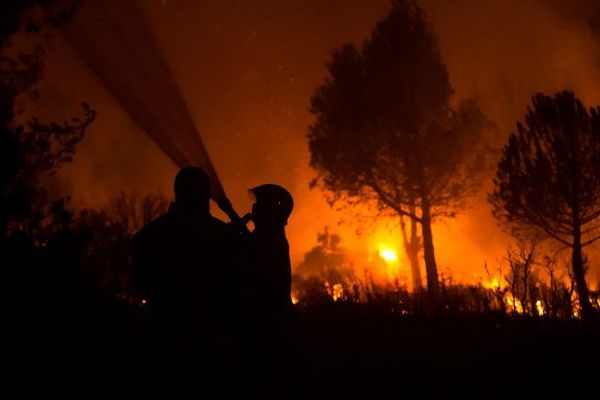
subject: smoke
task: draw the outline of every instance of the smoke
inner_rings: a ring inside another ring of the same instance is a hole
[[[241,213],[249,207],[245,189],[264,182],[282,183],[294,194],[297,206],[288,226],[293,262],[299,264],[304,254],[316,244],[316,235],[326,224],[336,228],[347,248],[370,250],[378,245],[371,239],[386,231],[385,238],[397,237],[396,245],[401,248],[394,221],[383,221],[360,236],[354,234],[357,224],[336,225],[337,221],[352,218],[330,210],[319,192],[310,192],[307,185],[314,173],[309,168],[305,135],[312,118],[307,109],[310,96],[326,75],[325,64],[333,49],[347,42],[361,43],[390,8],[390,0],[276,1],[204,1],[165,0],[140,3],[196,126],[200,131],[216,168],[234,204]],[[597,78],[600,64],[600,13],[595,1],[519,0],[424,0],[420,1],[438,33],[442,53],[458,98],[475,97],[498,127],[492,146],[500,147],[523,114],[532,94],[540,91],[550,93],[571,88],[587,105],[600,104],[600,90]],[[59,178],[81,205],[102,204],[120,190],[169,193],[176,168],[140,129],[62,37],[55,37],[48,44],[46,78],[40,88],[41,97],[35,107],[41,113],[71,108],[83,99],[98,109],[98,115],[73,164],[64,169]],[[435,225],[436,252],[442,268],[447,267],[457,279],[475,279],[483,274],[483,262],[495,263],[510,239],[497,228],[485,199],[490,189],[489,182],[465,213],[456,220]]]
[[[588,105],[600,104],[600,85],[598,81],[600,40],[597,30],[592,29],[594,20],[598,20],[598,5],[591,1],[566,2],[537,0],[531,1],[455,1],[430,0],[421,2],[439,34],[443,57],[448,67],[457,98],[475,97],[497,126],[496,140],[490,145],[497,147],[503,145],[507,137],[515,128],[516,121],[521,120],[532,95],[539,91],[550,94],[570,88]],[[455,222],[438,226],[438,237],[442,237],[438,250],[443,265],[449,266],[456,276],[472,280],[474,274],[481,274],[481,266],[484,260],[493,264],[500,258],[510,238],[498,230],[484,198],[491,188],[491,177],[474,203],[472,208]],[[455,260],[470,260],[461,264]],[[597,279],[593,272],[589,278]]]
[[[126,0],[117,1],[86,2],[66,31],[66,35],[77,54],[103,83],[106,88],[121,104],[138,124],[173,162],[179,167],[200,166],[207,172],[210,178],[213,197],[218,201],[223,201],[226,197],[223,188],[184,101],[140,9],[134,1]]]
[[[536,92],[541,91],[553,93],[566,88],[574,89],[586,102],[597,103],[595,75],[597,71],[595,60],[596,42],[588,27],[584,11],[578,18],[574,10],[581,10],[574,5],[566,18],[563,6],[555,7],[560,2],[536,1],[489,1],[484,3],[470,0],[460,1],[448,1],[431,0],[422,2],[439,34],[443,55],[449,69],[452,81],[458,96],[475,96],[498,125],[500,131],[505,135],[513,128],[516,120],[522,117],[531,96]]]

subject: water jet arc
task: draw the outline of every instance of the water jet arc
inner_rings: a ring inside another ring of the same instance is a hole
[[[87,1],[81,6],[70,25],[65,28],[65,36],[81,59],[94,73],[105,86],[111,95],[117,100],[144,131],[178,167],[201,166],[210,177],[212,197],[231,220],[240,220],[226,196],[225,191],[185,102],[139,6],[135,0],[104,0],[102,1]]]

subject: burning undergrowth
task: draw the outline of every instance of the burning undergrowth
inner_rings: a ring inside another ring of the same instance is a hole
[[[317,245],[306,254],[303,260],[294,270],[292,301],[299,309],[310,309],[324,307],[344,308],[365,307],[387,313],[403,315],[438,312],[454,315],[469,314],[483,314],[516,315],[565,319],[579,318],[581,311],[575,289],[575,284],[567,265],[555,254],[550,256],[541,245],[534,241],[520,241],[507,249],[504,257],[494,269],[487,264],[481,267],[485,272],[484,278],[474,284],[456,283],[449,274],[440,274],[440,295],[434,300],[423,288],[411,290],[406,283],[407,279],[400,274],[384,274],[381,269],[394,268],[400,257],[394,250],[385,248],[362,263],[363,270],[358,269],[353,253],[342,246],[340,237],[326,228],[317,237]],[[596,308],[600,310],[600,291],[596,290],[590,294],[590,300]],[[397,265],[398,270],[407,269]]]

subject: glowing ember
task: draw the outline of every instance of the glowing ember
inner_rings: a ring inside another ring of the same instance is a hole
[[[397,252],[393,249],[384,245],[380,246],[379,254],[382,259],[389,264],[396,263],[398,260],[398,256]]]
[[[299,300],[297,296],[293,293],[291,295],[291,300],[292,304],[298,304]]]

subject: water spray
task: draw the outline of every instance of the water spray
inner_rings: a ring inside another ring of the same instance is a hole
[[[198,166],[204,169],[210,178],[212,198],[231,220],[238,222],[240,218],[233,208],[225,193],[224,189],[184,100],[140,8],[135,0],[106,0],[84,2],[71,24],[64,30],[67,39],[81,59],[94,73],[105,86],[109,92],[125,109],[135,121],[172,161],[181,168],[189,166]]]

